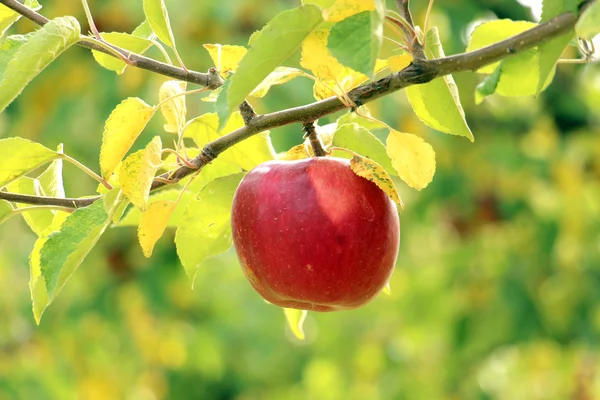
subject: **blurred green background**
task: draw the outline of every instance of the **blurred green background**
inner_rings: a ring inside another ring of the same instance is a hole
[[[285,326],[282,310],[264,303],[245,280],[232,251],[206,263],[198,272],[194,290],[177,259],[171,231],[160,241],[151,259],[143,258],[133,228],[111,228],[36,326],[32,315],[28,285],[28,256],[35,238],[23,221],[15,217],[0,227],[0,400],[27,399],[240,399],[428,399],[559,399],[588,400],[600,398],[599,343],[600,327],[600,65],[559,65],[553,84],[537,98],[490,98],[476,108],[472,92],[480,78],[474,72],[455,75],[476,143],[430,131],[414,117],[402,92],[371,103],[371,112],[399,130],[423,135],[437,150],[437,171],[431,185],[420,193],[398,184],[406,209],[401,213],[402,242],[390,296],[382,295],[361,310],[309,315],[305,324],[306,342],[297,341]],[[0,117],[0,137],[23,136],[52,147],[65,142],[65,151],[96,170],[104,121],[121,99],[136,95],[155,105],[163,78],[129,68],[121,78],[97,66],[88,51],[74,47],[44,71]],[[179,48],[188,68],[204,71],[211,65],[202,43],[245,44],[249,35],[280,11],[298,5],[297,0],[195,2],[166,0]],[[477,21],[494,18],[533,19],[530,9],[513,0],[438,0],[430,22],[439,27],[447,54],[464,51],[468,32]],[[130,31],[143,20],[141,0],[90,2],[100,31]],[[311,102],[312,82],[301,78],[275,89],[255,106],[260,113]],[[67,196],[94,194],[96,184],[73,167],[65,166]],[[42,1],[45,16],[75,15],[86,26],[79,1]],[[273,142],[280,152],[302,141],[298,125],[272,131]],[[189,117],[212,111],[212,104],[188,97]],[[152,136],[161,132],[162,120],[155,118],[135,145],[142,148]],[[415,20],[422,24],[427,2],[414,2]],[[23,20],[12,31],[26,33],[34,26]]]

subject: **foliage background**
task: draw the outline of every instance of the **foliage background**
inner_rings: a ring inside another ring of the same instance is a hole
[[[402,92],[373,103],[372,113],[402,131],[423,135],[436,148],[438,168],[432,184],[421,193],[399,186],[406,207],[402,214],[402,245],[390,296],[382,295],[366,307],[352,312],[310,314],[305,325],[308,340],[300,343],[286,330],[282,311],[263,302],[245,280],[232,251],[205,264],[196,277],[194,290],[177,260],[171,231],[159,242],[151,260],[143,258],[132,229],[110,229],[36,327],[32,316],[28,285],[28,256],[35,238],[22,220],[14,218],[0,228],[0,399],[300,399],[599,399],[598,340],[600,329],[600,65],[559,65],[554,83],[537,98],[490,98],[476,108],[472,95],[479,78],[473,72],[456,75],[468,121],[476,137],[475,143],[429,131],[413,116]],[[52,147],[64,142],[68,153],[96,169],[103,123],[115,105],[128,96],[139,96],[154,104],[163,78],[129,68],[122,78],[97,66],[88,51],[78,48],[69,50],[29,86],[21,97],[0,116],[0,137],[23,136]],[[166,0],[181,53],[189,67],[204,72],[211,63],[201,43],[245,44],[247,37],[279,11],[298,4],[290,0],[196,2]],[[439,27],[447,54],[463,51],[469,28],[478,20],[494,18],[532,19],[530,10],[513,0],[438,0],[431,21]],[[131,31],[143,18],[141,0],[90,2],[101,31]],[[254,103],[259,113],[311,102],[311,82],[300,79],[273,89],[266,99]],[[66,194],[76,196],[93,193],[96,185],[73,167],[65,166]],[[84,21],[79,1],[45,1],[43,11],[46,16],[73,15]],[[271,135],[278,151],[302,141],[298,125],[276,129]],[[163,125],[156,117],[136,144],[141,148]],[[189,115],[210,111],[211,104],[188,98]],[[422,25],[425,2],[415,2],[415,20]],[[26,33],[34,26],[22,20],[14,31]]]

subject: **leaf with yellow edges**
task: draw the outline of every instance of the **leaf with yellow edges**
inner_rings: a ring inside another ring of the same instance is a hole
[[[183,81],[173,80],[162,83],[159,93],[159,98],[161,102],[169,98],[179,94],[178,96],[161,104],[161,112],[166,121],[164,128],[166,132],[178,133],[185,124],[186,120],[186,113],[187,113],[185,96],[180,94],[186,92],[187,83]]]
[[[399,177],[411,187],[420,190],[426,187],[431,181],[435,172],[436,163],[435,160],[435,153],[431,145],[418,136],[391,130],[387,140],[387,154],[391,158],[393,167],[397,170]]]
[[[402,202],[391,178],[384,168],[382,167],[374,161],[370,159],[358,156],[354,156],[350,161],[350,165],[353,172],[357,175],[375,183],[383,191],[396,203],[402,208],[404,207],[403,202]]]
[[[204,44],[203,46],[208,52],[215,66],[223,77],[236,70],[240,61],[244,57],[247,52],[246,48],[242,46],[214,44]]]
[[[151,256],[155,244],[163,234],[167,226],[169,220],[177,204],[175,201],[160,200],[151,203],[147,209],[143,212],[138,229],[138,239],[143,252],[144,256],[148,258]]]
[[[335,23],[362,12],[369,11],[376,11],[376,4],[375,0],[338,0],[330,7],[324,11],[324,14],[326,21]]]
[[[287,308],[283,308],[287,323],[290,330],[298,340],[305,340],[305,335],[303,329],[303,324],[306,318],[307,314],[307,310],[300,310]]]
[[[161,156],[162,144],[159,136],[155,136],[145,149],[137,151],[129,156],[123,161],[119,174],[119,181],[123,192],[133,205],[134,205],[145,211],[147,204],[151,185],[155,175],[161,163]]]
[[[138,98],[128,98],[119,104],[112,112],[105,124],[100,155],[100,165],[102,176],[106,179],[110,178],[116,167],[131,147],[154,113],[155,108],[147,104],[142,100]]]

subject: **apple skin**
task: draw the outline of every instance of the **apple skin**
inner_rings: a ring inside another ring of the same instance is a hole
[[[234,196],[232,210],[232,229],[234,245],[244,273],[256,291],[267,301],[282,307],[316,311],[332,311],[353,309],[362,306],[374,298],[385,285],[393,272],[399,248],[400,230],[397,208],[388,196],[372,182],[358,176],[352,171],[348,160],[330,157],[317,157],[293,161],[272,161],[261,164],[248,173],[241,182]]]

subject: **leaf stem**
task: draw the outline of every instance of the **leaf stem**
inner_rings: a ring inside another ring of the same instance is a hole
[[[71,157],[65,154],[60,154],[60,158],[64,160],[69,162],[77,167],[91,177],[97,181],[110,190],[113,188],[107,181],[98,175],[90,169],[78,161]]]

